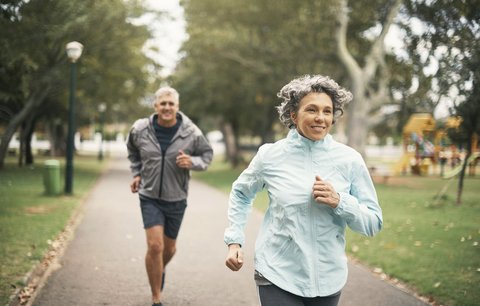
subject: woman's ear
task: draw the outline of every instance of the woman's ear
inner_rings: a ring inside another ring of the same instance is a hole
[[[295,112],[291,112],[290,115],[290,117],[293,122],[293,124],[294,122],[296,126],[297,122],[297,114]]]

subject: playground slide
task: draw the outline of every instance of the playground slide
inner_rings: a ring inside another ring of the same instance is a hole
[[[460,163],[458,166],[453,169],[449,171],[445,172],[442,178],[447,179],[449,179],[459,174],[461,171],[463,164],[464,163]],[[474,152],[469,158],[467,162],[469,164],[473,162],[476,158],[480,156],[480,152]]]
[[[402,173],[403,169],[408,169],[410,165],[410,158],[411,158],[410,154],[406,153],[404,153],[398,162],[394,164],[393,169],[393,173],[396,175],[398,175]]]

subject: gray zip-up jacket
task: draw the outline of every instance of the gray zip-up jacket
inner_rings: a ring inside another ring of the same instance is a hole
[[[190,175],[190,170],[178,167],[176,164],[176,158],[179,154],[179,150],[183,150],[185,154],[190,155],[192,160],[192,170],[206,170],[212,159],[213,155],[213,150],[209,143],[200,130],[186,115],[179,111],[182,118],[182,123],[177,132],[173,137],[170,145],[163,155],[161,148],[154,131],[153,123],[154,113],[148,118],[138,119],[133,125],[129,133],[127,140],[128,158],[131,163],[131,169],[133,176],[141,176],[141,182],[139,190],[139,194],[150,198],[159,199],[166,201],[179,201],[187,198]]]

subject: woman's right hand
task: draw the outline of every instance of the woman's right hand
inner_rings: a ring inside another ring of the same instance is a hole
[[[232,271],[236,271],[240,270],[243,265],[243,251],[240,245],[238,244],[231,244],[227,247],[229,248],[228,253],[226,260],[226,266],[232,270]]]

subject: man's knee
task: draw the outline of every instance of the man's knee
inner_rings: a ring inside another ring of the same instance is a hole
[[[163,226],[156,226],[146,229],[148,254],[155,255],[161,254],[163,253],[165,248],[165,244],[163,232]]]
[[[147,244],[148,248],[148,252],[152,255],[156,255],[163,254],[165,250],[165,246],[163,242],[164,241],[156,240],[154,241],[148,241]]]

